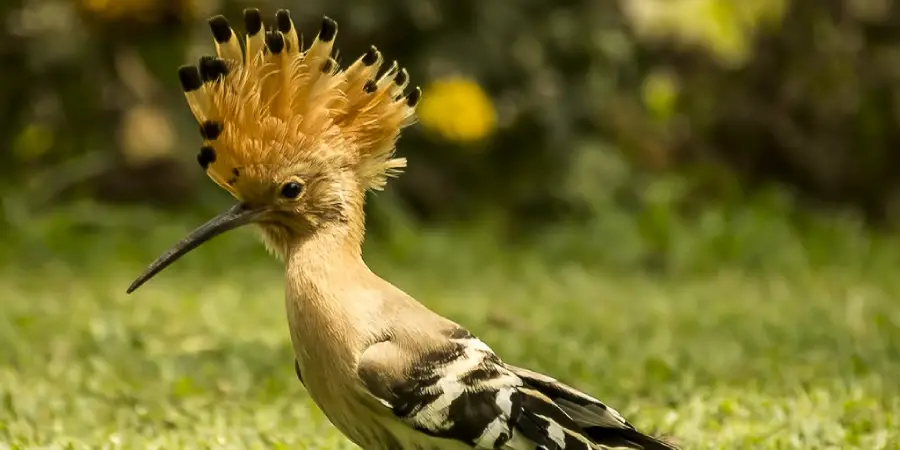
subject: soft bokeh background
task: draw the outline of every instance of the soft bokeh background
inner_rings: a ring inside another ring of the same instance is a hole
[[[411,160],[408,172],[370,200],[366,258],[377,271],[434,309],[470,327],[510,362],[543,370],[607,400],[642,428],[676,437],[689,448],[900,448],[900,280],[900,243],[895,236],[900,220],[900,11],[894,0],[389,0],[219,1],[213,0],[6,0],[0,3],[0,400],[0,448],[274,448],[353,448],[329,425],[295,380],[281,296],[281,270],[248,230],[215,239],[128,297],[123,288],[169,244],[231,202],[196,166],[200,139],[177,82],[176,68],[214,50],[205,18],[222,12],[242,32],[241,9],[255,5],[268,17],[286,6],[309,43],[324,13],[339,22],[338,48],[345,64],[373,45],[405,66],[424,91],[419,123],[402,136],[398,152]]]

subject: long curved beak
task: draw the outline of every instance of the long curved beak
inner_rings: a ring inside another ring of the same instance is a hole
[[[266,210],[259,208],[255,208],[241,202],[196,229],[155,260],[128,288],[126,293],[130,294],[147,281],[183,256],[207,241],[223,233],[250,223]]]

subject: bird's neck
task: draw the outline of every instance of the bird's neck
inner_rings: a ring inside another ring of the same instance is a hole
[[[363,260],[361,252],[362,238],[356,227],[349,223],[334,223],[307,236],[285,242],[285,265],[289,291],[298,297],[299,301],[325,306],[322,302],[337,301],[347,302],[351,300],[335,298],[341,296],[336,293],[354,289],[358,285],[369,280],[374,276]]]
[[[299,359],[333,358],[337,364],[340,355],[346,356],[370,337],[364,333],[372,332],[372,324],[377,322],[382,297],[378,288],[380,279],[372,273],[362,259],[360,248],[361,244],[352,231],[337,224],[296,242],[286,250],[286,307],[293,343]]]
[[[321,287],[323,282],[342,280],[349,281],[355,275],[362,275],[370,273],[368,268],[362,258],[361,250],[362,242],[362,237],[355,227],[348,224],[334,224],[310,235],[287,242],[285,246],[285,259],[287,276]]]

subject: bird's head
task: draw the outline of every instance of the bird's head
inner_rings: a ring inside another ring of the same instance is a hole
[[[199,124],[204,141],[196,158],[209,177],[238,200],[236,205],[202,225],[151,264],[127,291],[131,292],[186,253],[223,232],[251,223],[261,225],[269,247],[280,253],[289,242],[298,242],[328,227],[342,227],[361,239],[363,230],[362,204],[366,189],[382,190],[388,177],[398,174],[406,164],[405,159],[394,157],[395,143],[402,128],[412,123],[421,91],[417,88],[407,91],[409,75],[395,63],[379,75],[383,57],[374,46],[345,69],[341,69],[331,55],[337,31],[337,23],[325,17],[318,35],[309,48],[303,49],[287,9],[276,12],[274,28],[266,30],[257,9],[244,10],[245,34],[243,46],[223,15],[209,19],[218,57],[203,57],[196,66],[182,66],[178,72],[188,105]]]

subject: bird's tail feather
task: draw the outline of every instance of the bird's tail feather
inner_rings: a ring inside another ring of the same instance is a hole
[[[584,429],[585,434],[594,442],[603,446],[614,447],[649,450],[678,450],[678,447],[673,444],[652,436],[643,433],[634,429],[624,429],[600,428],[598,427],[594,429]]]
[[[544,375],[516,367],[506,366],[522,379],[525,383],[519,390],[523,397],[523,412],[519,422],[519,428],[523,435],[539,445],[544,441],[548,442],[547,448],[555,448],[554,443],[560,448],[577,449],[627,448],[649,450],[678,450],[678,447],[659,438],[653,437],[639,431],[612,408],[586,394]]]

